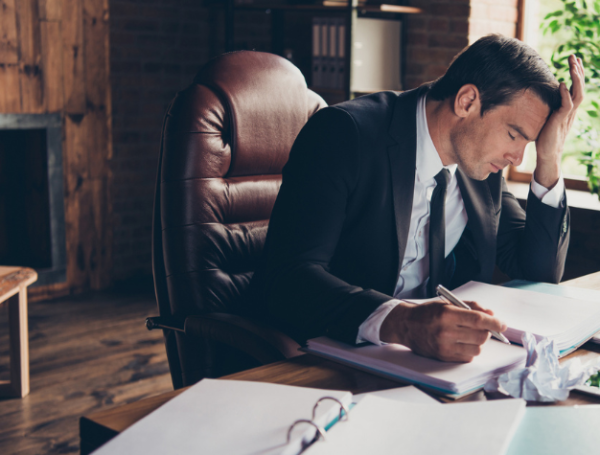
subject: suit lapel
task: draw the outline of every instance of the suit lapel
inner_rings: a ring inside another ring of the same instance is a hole
[[[482,272],[488,271],[491,261],[493,267],[496,253],[495,249],[498,218],[495,212],[495,208],[489,187],[487,181],[479,181],[472,179],[467,176],[459,169],[457,169],[457,179],[468,217],[467,227],[471,230]]]
[[[419,89],[405,92],[399,96],[396,102],[389,132],[391,139],[388,151],[393,198],[394,212],[398,246],[398,277],[406,248],[412,210],[416,163],[416,108],[418,99],[428,91],[428,86],[423,86]],[[474,180],[465,175],[461,170],[457,168],[457,179],[468,217],[467,227],[471,230],[482,272],[494,267],[496,253],[495,248],[498,219],[490,190],[487,182]]]
[[[398,249],[398,264],[397,277],[399,274],[406,248],[411,216],[414,190],[416,161],[416,104],[424,89],[417,89],[400,95],[395,103],[389,134],[393,140],[388,147],[388,154],[393,198],[394,216],[396,228]]]

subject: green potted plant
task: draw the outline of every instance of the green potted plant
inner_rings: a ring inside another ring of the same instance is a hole
[[[561,0],[563,7],[546,15],[541,25],[544,33],[556,34],[560,33],[562,41],[554,50],[551,57],[551,64],[559,81],[568,81],[568,56],[573,54],[582,59],[586,72],[586,98],[580,109],[574,127],[574,135],[577,141],[578,152],[572,152],[582,164],[586,166],[589,190],[600,198],[600,120],[599,116],[600,84],[600,0]]]

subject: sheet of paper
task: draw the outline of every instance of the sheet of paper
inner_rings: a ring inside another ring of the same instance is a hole
[[[501,285],[507,287],[521,289],[541,293],[560,296],[580,300],[584,300],[598,303],[600,306],[600,291],[595,289],[589,289],[539,282],[534,282],[523,280],[512,280]]]
[[[306,424],[298,427],[290,444],[286,443],[288,429],[297,419],[311,419],[313,407],[317,400],[324,396],[332,396],[349,405],[352,399],[350,392],[306,388],[255,382],[204,379],[141,420],[93,453],[103,455],[228,454],[261,455],[296,454],[300,451],[303,432],[311,439],[315,433],[311,426]],[[340,406],[328,399],[319,405],[317,419],[322,427],[328,421],[336,417]]]
[[[441,405],[442,403],[414,386],[406,386],[404,387],[400,387],[384,390],[365,393],[354,395],[353,402],[358,403],[365,397],[369,395],[406,403],[423,404],[434,404]]]
[[[538,339],[542,337],[551,337],[555,339],[560,350],[568,348],[580,338],[589,335],[600,328],[600,305],[596,302],[576,299],[560,296],[475,282],[470,282],[452,291],[461,299],[475,301],[485,308],[491,309],[495,315],[509,326],[506,336],[516,342],[520,342],[521,333],[525,331],[533,333]]]
[[[507,451],[507,455],[537,454],[550,455],[583,454],[591,454],[599,452],[600,438],[598,434],[598,428],[600,428],[600,405],[595,405],[578,406],[528,407],[524,417]]]
[[[351,410],[349,419],[338,423],[328,431],[326,441],[318,441],[309,447],[304,455],[363,455],[368,454],[389,455],[401,453],[412,454],[477,455],[503,455],[519,424],[525,411],[525,400],[504,400],[434,405],[403,403],[373,396],[367,396]]]
[[[557,295],[574,299],[596,302],[600,308],[600,291],[593,289],[579,288],[570,286],[566,286],[547,283],[532,282],[523,280],[513,280],[502,285],[504,286],[532,291],[545,294]],[[589,340],[596,343],[600,343],[600,332],[598,332]]]

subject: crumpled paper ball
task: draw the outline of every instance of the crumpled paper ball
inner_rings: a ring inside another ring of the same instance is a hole
[[[560,365],[558,359],[558,350],[553,342],[545,338],[538,342],[532,334],[525,332],[522,336],[522,343],[527,352],[527,358],[525,367],[512,370],[488,381],[483,389],[487,392],[500,392],[516,398],[522,398],[528,401],[551,402],[565,400],[568,396],[571,389],[584,383],[589,377],[600,369],[600,359],[582,365],[580,358],[574,358]]]

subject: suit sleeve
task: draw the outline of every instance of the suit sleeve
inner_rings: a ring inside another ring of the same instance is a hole
[[[283,173],[282,185],[272,213],[266,243],[260,296],[270,315],[297,338],[305,339],[326,334],[351,344],[355,344],[359,325],[380,305],[391,298],[374,290],[367,290],[347,283],[330,273],[329,265],[344,227],[347,205],[360,176],[360,134],[350,114],[338,108],[326,108],[313,116],[296,139]]]
[[[497,264],[502,271],[514,279],[524,279],[534,281],[558,283],[562,277],[569,242],[570,226],[569,210],[566,204],[566,195],[564,207],[555,208],[545,204],[529,190],[526,213],[520,206],[517,200],[508,190],[504,179],[502,179],[502,203],[497,242]]]

